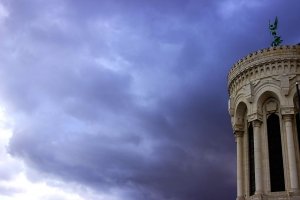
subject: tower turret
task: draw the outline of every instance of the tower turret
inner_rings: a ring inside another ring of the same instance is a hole
[[[296,85],[296,81],[300,82],[300,45],[290,45],[288,46],[277,46],[264,49],[251,53],[239,61],[233,66],[228,75],[229,109],[234,134],[236,139],[237,149],[237,199],[300,199],[299,187],[300,183],[300,157],[299,152],[300,130],[298,100]]]

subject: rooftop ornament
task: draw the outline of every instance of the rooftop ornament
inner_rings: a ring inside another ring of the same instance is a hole
[[[271,33],[274,38],[273,42],[271,44],[272,47],[279,46],[282,42],[284,40],[281,40],[281,37],[277,35],[278,19],[276,15],[275,22],[272,24],[271,25],[269,20],[269,29]]]

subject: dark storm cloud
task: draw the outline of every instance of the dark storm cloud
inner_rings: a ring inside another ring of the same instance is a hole
[[[173,1],[59,1],[49,2],[45,4],[38,1],[16,1],[3,4],[8,8],[10,15],[5,21],[1,34],[5,34],[0,53],[1,63],[0,76],[2,83],[0,87],[1,101],[9,110],[16,120],[14,132],[10,142],[10,153],[24,160],[28,167],[40,175],[40,179],[47,176],[67,182],[72,181],[92,188],[98,193],[108,193],[113,189],[117,189],[121,199],[141,199],[158,200],[162,199],[183,200],[214,199],[235,199],[235,145],[230,126],[230,121],[227,111],[227,102],[226,75],[231,65],[237,60],[251,51],[268,46],[271,39],[267,29],[268,21],[278,14],[280,21],[280,34],[284,35],[288,43],[298,43],[299,28],[289,31],[286,24],[297,23],[299,3],[292,1],[288,3],[279,1],[254,1],[250,3],[243,1],[228,1],[220,3],[216,1]]]

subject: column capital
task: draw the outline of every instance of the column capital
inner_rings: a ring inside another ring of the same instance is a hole
[[[285,114],[283,115],[282,115],[284,123],[285,122],[287,122],[292,121],[293,117],[293,114]]]
[[[253,127],[260,127],[262,123],[262,121],[260,120],[256,120],[252,121],[253,123]]]
[[[244,129],[244,125],[242,124],[234,124],[233,127],[234,135],[236,131],[237,132],[242,131],[243,133]]]
[[[258,120],[262,121],[263,117],[264,116],[260,113],[257,112],[253,113],[252,113],[247,116],[249,123],[251,121]]]
[[[242,137],[244,133],[244,131],[234,131],[234,135],[237,139],[237,137]]]
[[[280,110],[282,115],[287,115],[292,114],[290,115],[294,114],[294,110],[295,108],[291,106],[281,106]]]

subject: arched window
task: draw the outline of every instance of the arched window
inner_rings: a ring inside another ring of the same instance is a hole
[[[280,191],[284,191],[285,189],[284,175],[283,166],[282,147],[281,142],[280,125],[279,116],[273,113],[267,119],[267,132],[268,140],[269,158],[270,176],[271,188],[271,192]]]
[[[255,192],[255,174],[254,157],[254,144],[253,131],[253,127],[252,123],[249,123],[248,130],[248,145],[249,151],[248,149],[249,165],[249,190],[250,196],[254,194]]]

